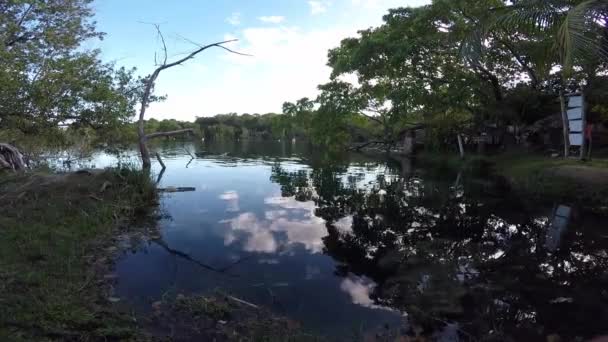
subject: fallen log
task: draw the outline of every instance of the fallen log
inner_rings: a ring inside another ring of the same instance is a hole
[[[169,187],[165,188],[158,188],[157,191],[162,192],[170,193],[179,192],[192,192],[196,191],[196,188],[192,187]]]
[[[22,171],[26,169],[26,166],[23,159],[23,156],[16,147],[4,143],[0,143],[0,169],[8,169],[14,171]]]
[[[366,147],[370,146],[371,145],[389,145],[395,143],[392,141],[385,141],[381,140],[379,141],[371,141],[357,145],[353,146],[351,146],[346,150],[351,151],[359,151]]]

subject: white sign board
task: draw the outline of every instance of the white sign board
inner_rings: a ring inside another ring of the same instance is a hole
[[[572,108],[574,109],[570,109],[567,111],[568,119],[571,120],[581,119],[582,117],[582,108]]]
[[[577,107],[582,107],[582,96],[573,96],[569,98],[569,100],[568,107],[572,108]]]
[[[570,145],[573,146],[582,146],[583,142],[583,137],[582,133],[572,133],[569,135]]]
[[[582,126],[582,120],[577,120],[573,121],[569,121],[569,128],[571,132],[581,132],[583,131]]]

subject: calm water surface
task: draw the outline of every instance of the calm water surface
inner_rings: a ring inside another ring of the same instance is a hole
[[[482,165],[472,170],[455,170],[408,161],[390,161],[354,155],[337,158],[313,153],[305,146],[279,142],[267,143],[244,142],[228,144],[169,144],[159,147],[167,166],[160,186],[195,187],[195,192],[165,194],[162,198],[161,238],[124,255],[116,266],[119,281],[115,292],[144,310],[167,293],[204,294],[219,289],[301,322],[305,328],[331,337],[386,326],[397,329],[413,325],[439,330],[447,323],[456,323],[460,340],[476,336],[514,337],[521,340],[538,339],[555,333],[567,340],[608,333],[608,232],[605,220],[572,209],[567,228],[557,231],[552,227],[554,208],[565,203],[531,201],[513,194]],[[100,154],[94,161],[101,166],[115,162],[115,158]],[[206,269],[202,264],[223,272]]]

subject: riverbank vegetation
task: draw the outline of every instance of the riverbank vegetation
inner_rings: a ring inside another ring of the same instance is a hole
[[[112,261],[118,251],[117,236],[135,230],[137,220],[149,218],[156,208],[157,196],[155,188],[148,175],[136,170],[124,168],[102,171],[85,171],[68,174],[52,174],[41,172],[26,174],[4,174],[0,176],[0,228],[2,235],[0,242],[0,300],[3,309],[0,313],[0,339],[9,341],[20,340],[25,341],[55,339],[83,340],[118,339],[131,337],[137,332],[132,317],[114,309],[111,304],[117,300],[113,296],[111,286]]]
[[[583,166],[557,158],[564,142],[561,102],[564,93],[582,92],[585,96],[595,149],[601,148],[608,131],[608,4],[599,0],[552,1],[436,0],[423,7],[390,9],[380,26],[364,29],[327,53],[332,79],[318,87],[318,96],[284,103],[281,113],[253,114],[228,114],[198,118],[195,123],[141,118],[141,126],[133,122],[138,109],[143,113],[149,104],[166,98],[153,92],[157,74],[139,75],[137,70],[102,62],[99,51],[85,48],[86,42],[104,37],[94,26],[92,0],[66,1],[10,1],[0,3],[0,119],[0,141],[16,145],[30,162],[50,150],[62,150],[75,146],[89,151],[101,146],[141,143],[142,134],[161,136],[166,131],[188,131],[202,139],[262,139],[303,140],[326,151],[370,150],[411,155],[423,149],[427,153],[443,152],[455,157],[461,141],[463,152],[490,156],[496,168],[521,188],[557,196],[582,192],[575,182],[562,181],[556,186],[544,179],[584,180],[589,189],[579,202],[604,203],[605,173],[605,161],[591,161]],[[0,339],[75,339],[131,338],[137,334],[132,318],[119,313],[111,306],[117,302],[108,283],[116,234],[134,228],[133,219],[150,216],[158,196],[148,173],[129,168],[68,174],[8,173],[0,176]],[[371,261],[355,260],[370,267],[358,271],[379,282],[378,296],[393,307],[406,308],[393,297],[413,289],[415,283],[399,283],[412,288],[397,292],[391,287],[391,279],[370,271],[372,262],[393,268],[393,274],[407,273],[407,264],[394,263],[381,253],[397,239],[392,235],[378,236],[380,222],[365,220],[379,212],[401,228],[418,216],[426,226],[414,232],[397,232],[400,238],[434,248],[450,239],[454,227],[470,219],[462,213],[438,223],[432,215],[399,208],[406,190],[416,191],[417,184],[390,184],[386,201],[342,189],[340,193],[353,208],[336,206],[332,195],[317,212],[330,223],[354,213],[359,237],[345,236],[330,230],[328,253],[348,264],[352,255],[365,259],[367,244],[380,250]],[[437,311],[461,314],[485,306],[495,311],[495,293],[481,292],[477,307],[453,307],[456,294],[444,293],[446,306]],[[304,196],[313,190],[298,195],[290,173],[277,169],[273,176],[285,183],[286,196]],[[491,271],[496,261],[474,249],[489,278],[498,276]],[[462,226],[462,231],[473,231],[466,243],[478,241],[484,226]],[[522,277],[537,272],[518,259],[513,261]],[[424,314],[434,314],[422,297],[412,299]],[[456,201],[449,198],[444,210],[461,213]],[[346,239],[356,242],[350,255],[342,256]],[[524,232],[532,234],[538,222],[523,222]],[[515,158],[501,153],[509,150],[517,150]],[[507,328],[515,329],[516,321],[506,321]],[[431,227],[436,238],[426,241]],[[482,329],[475,335],[488,334],[490,327]],[[527,240],[521,253],[531,250]],[[470,210],[483,210],[468,202]],[[561,295],[552,292],[547,301]],[[441,260],[455,260],[455,254]],[[484,210],[486,220],[493,214]]]
[[[373,142],[390,150],[399,144],[407,155],[413,152],[414,143],[432,151],[453,151],[458,148],[457,137],[461,136],[465,149],[484,153],[487,147],[495,152],[508,148],[559,150],[564,143],[560,110],[560,94],[583,91],[587,102],[587,120],[594,125],[596,142],[600,145],[605,142],[607,115],[605,102],[608,44],[607,11],[605,3],[598,1],[523,1],[510,5],[497,0],[479,1],[436,1],[426,6],[415,8],[399,8],[390,10],[381,26],[360,31],[356,37],[344,39],[339,46],[328,52],[328,65],[332,68],[331,82],[319,86],[319,97],[284,103],[282,115],[240,118],[233,115],[197,119],[209,137],[211,127],[226,127],[238,139],[243,131],[257,127],[268,137],[304,137],[319,146],[345,148],[353,144]]]
[[[465,150],[496,153],[508,148],[559,150],[564,143],[561,129],[560,94],[582,91],[586,94],[589,121],[595,127],[596,148],[602,147],[608,118],[605,102],[608,41],[606,7],[602,1],[557,1],[549,3],[533,0],[510,4],[497,0],[475,1],[464,0],[452,1],[437,0],[423,7],[391,9],[384,17],[382,25],[360,31],[357,36],[344,39],[339,46],[328,52],[328,65],[332,70],[330,82],[319,86],[319,96],[284,103],[282,113],[254,114],[227,114],[198,118],[195,123],[148,119],[143,126],[146,134],[190,130],[203,139],[299,139],[327,149],[338,150],[372,148],[410,154],[422,148],[427,151],[457,151],[459,136]],[[0,33],[3,43],[1,62],[9,67],[0,71],[3,88],[0,109],[0,135],[4,140],[26,143],[31,137],[48,136],[50,140],[66,144],[84,140],[99,144],[132,143],[136,141],[137,130],[133,120],[148,84],[148,78],[137,76],[137,70],[121,68],[100,62],[99,51],[82,49],[83,42],[102,37],[91,21],[94,14],[88,0],[80,0],[70,4],[58,3],[50,5],[6,4],[2,12],[3,21],[9,23]],[[154,95],[152,86],[145,105],[165,99],[165,95]]]

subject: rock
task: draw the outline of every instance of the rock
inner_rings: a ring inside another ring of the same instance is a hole
[[[561,155],[558,153],[552,153],[551,156],[551,158],[557,158]]]
[[[186,296],[185,298],[185,295],[181,294],[179,294],[176,296],[176,300],[182,301],[180,300],[185,300]]]
[[[113,302],[111,303],[116,303],[120,301],[122,299],[115,297],[108,297],[108,301]]]
[[[107,280],[115,280],[119,277],[115,274],[105,274],[103,278]]]

